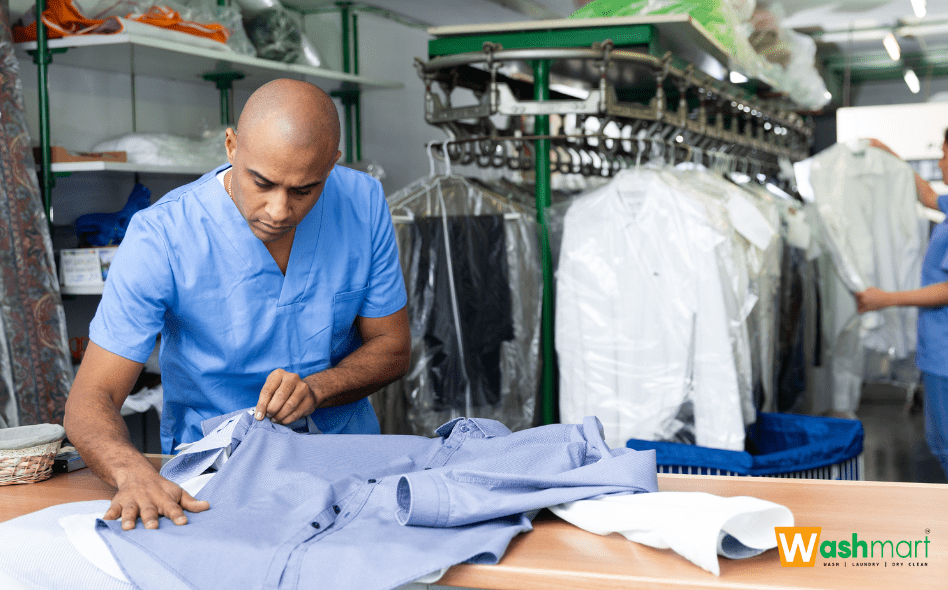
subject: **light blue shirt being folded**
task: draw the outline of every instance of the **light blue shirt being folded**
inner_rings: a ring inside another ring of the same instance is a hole
[[[532,528],[530,521],[540,508],[605,494],[658,491],[654,452],[607,448],[597,419],[588,417],[582,425],[550,425],[513,433],[497,421],[459,418],[437,429],[438,437],[349,435],[308,435],[239,412],[232,437],[230,457],[197,497],[210,502],[211,510],[189,515],[190,524],[179,527],[162,520],[161,529],[122,531],[120,521],[99,521],[96,528],[131,581],[141,589],[294,588],[390,589],[460,562],[496,564],[513,537]],[[204,470],[216,453],[206,448],[200,452],[177,457],[162,473],[180,482]]]

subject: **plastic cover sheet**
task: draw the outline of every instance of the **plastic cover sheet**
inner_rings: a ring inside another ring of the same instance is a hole
[[[787,211],[787,207],[782,205],[765,189],[757,183],[751,182],[742,186],[749,194],[754,205],[774,229],[775,233],[765,249],[755,251],[759,256],[759,270],[755,276],[758,301],[754,311],[749,318],[752,333],[756,331],[757,337],[752,343],[752,358],[759,359],[761,395],[755,398],[757,407],[763,411],[774,411],[777,394],[777,382],[776,369],[778,362],[777,356],[782,270],[783,260],[788,228],[783,216]]]
[[[460,416],[497,419],[514,431],[534,426],[540,367],[539,348],[542,300],[542,283],[535,209],[503,197],[460,176],[435,176],[417,181],[389,197],[407,290],[412,340],[411,366],[407,375],[371,397],[384,433],[428,435],[445,422]]]
[[[649,14],[690,14],[727,52],[730,59],[729,68],[750,77],[761,80],[787,95],[800,106],[813,110],[817,110],[828,104],[830,97],[824,81],[815,66],[816,43],[808,36],[779,27],[779,7],[775,15],[769,8],[761,9],[754,0],[594,0],[572,14],[571,18],[587,18]]]
[[[826,249],[836,274],[826,272],[820,293],[826,304],[823,308],[823,322],[829,344],[832,378],[832,409],[839,412],[854,412],[858,407],[862,383],[867,376],[880,377],[885,372],[882,357],[888,357],[890,363],[909,358],[916,348],[917,309],[913,307],[894,307],[858,315],[853,294],[872,285],[887,291],[911,290],[919,288],[922,262],[927,238],[926,223],[918,218],[915,204],[917,197],[912,169],[908,164],[879,149],[871,148],[864,142],[840,143],[797,165],[797,183],[804,198],[810,201],[815,234]],[[875,366],[866,365],[868,350],[880,354],[873,354]]]
[[[219,23],[227,29],[228,36],[226,46],[237,53],[254,56],[256,52],[243,28],[241,10],[235,6],[221,6],[211,0],[161,0],[156,2],[147,0],[100,0],[89,12],[92,18],[101,19],[110,17],[133,18],[146,12],[154,6],[167,7],[177,12],[183,20],[200,23]]]
[[[744,431],[739,370],[734,355],[732,323],[741,324],[729,270],[740,271],[733,260],[719,260],[719,253],[730,250],[732,240],[708,214],[704,205],[668,171],[639,169],[622,171],[608,184],[550,210],[551,235],[561,234],[556,275],[555,340],[560,372],[560,413],[562,422],[573,422],[595,414],[603,424],[607,443],[623,447],[628,439],[665,440],[743,451]]]
[[[101,141],[92,147],[90,151],[125,151],[129,162],[147,165],[166,166],[197,166],[211,170],[227,160],[225,145],[225,127],[218,127],[204,131],[200,137],[194,138],[162,133],[131,133]]]
[[[757,407],[753,391],[760,388],[762,370],[756,346],[759,341],[758,327],[753,312],[757,309],[759,281],[763,263],[763,250],[769,247],[777,231],[759,212],[750,201],[744,191],[718,174],[690,164],[684,164],[677,167],[675,178],[684,184],[681,189],[704,206],[709,218],[721,234],[729,238],[719,246],[717,259],[722,275],[729,278],[730,289],[725,290],[725,300],[728,307],[730,340],[739,378],[738,383],[744,420],[748,425],[755,420]]]

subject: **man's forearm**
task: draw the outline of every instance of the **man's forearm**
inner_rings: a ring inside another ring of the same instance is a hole
[[[916,172],[915,177],[915,181],[918,198],[922,205],[935,210],[939,210],[938,203],[938,195],[931,186],[930,183],[920,177]]]
[[[948,305],[948,283],[937,283],[919,289],[908,291],[898,291],[888,293],[889,304],[893,306],[939,307]]]
[[[116,487],[120,487],[126,479],[143,470],[156,471],[149,461],[131,444],[127,428],[118,408],[105,396],[97,396],[91,392],[77,391],[74,388],[67,403],[64,423],[69,441],[79,452],[86,463],[100,479]]]
[[[355,402],[373,393],[382,387],[397,380],[407,371],[409,363],[409,352],[404,350],[389,338],[380,337],[368,341],[340,362],[337,366],[303,378],[317,396],[317,407],[327,407],[343,405]]]

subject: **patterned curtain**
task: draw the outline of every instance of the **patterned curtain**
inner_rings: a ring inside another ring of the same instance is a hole
[[[23,92],[19,74],[19,64],[13,50],[8,0],[0,0],[0,428],[41,423],[62,423],[66,396],[72,381],[72,368],[66,341],[66,324],[57,280],[50,236],[40,197],[34,159],[25,118]]]

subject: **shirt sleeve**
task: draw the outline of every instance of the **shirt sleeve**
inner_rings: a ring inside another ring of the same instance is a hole
[[[937,202],[940,210],[948,215],[948,195],[942,195],[938,197]],[[940,261],[940,266],[941,270],[948,272],[948,248],[946,248]],[[948,221],[941,223],[948,223]]]
[[[369,288],[358,316],[374,318],[387,316],[403,308],[407,303],[407,294],[403,274],[401,268],[392,219],[380,182],[373,179],[371,184],[372,230],[372,257],[369,282]]]
[[[110,266],[102,297],[90,327],[90,339],[103,349],[136,362],[145,362],[153,350],[157,336],[164,326],[165,315],[174,293],[173,276],[166,243],[159,228],[145,219],[145,215],[137,214],[132,219],[125,236]]]

